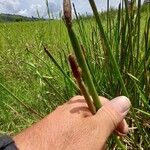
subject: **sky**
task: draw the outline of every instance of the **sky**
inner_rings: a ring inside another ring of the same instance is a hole
[[[47,17],[46,0],[0,0],[0,13],[3,13],[16,14],[30,17],[34,16],[35,17],[39,16],[37,14],[37,9],[41,17]],[[90,13],[92,12],[89,4],[88,0],[73,0],[71,1],[75,4],[77,12],[78,12],[81,14]],[[53,14],[55,17],[59,15],[62,10],[63,0],[48,0],[49,6],[49,10],[54,13]],[[96,3],[99,10],[99,11],[106,10],[107,2],[107,0],[95,0]],[[117,7],[121,0],[110,0],[110,5],[113,7]],[[143,3],[144,0],[142,0]]]

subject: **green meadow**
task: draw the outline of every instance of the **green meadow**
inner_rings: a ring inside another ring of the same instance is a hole
[[[67,31],[63,20],[50,20],[46,21],[28,22],[4,23],[0,23],[0,133],[13,135],[37,121],[73,96],[80,94],[79,90],[77,90],[76,83],[71,71],[68,61],[68,55],[73,52]],[[108,12],[102,13],[99,16],[101,20],[106,38],[106,42],[101,35],[101,30],[97,24],[98,20],[90,16],[77,16],[73,21],[73,27],[79,42],[84,50],[83,50],[94,84],[99,95],[105,96],[110,99],[120,95],[125,95],[129,97],[132,104],[132,108],[127,118],[130,129],[129,135],[122,140],[128,149],[143,149],[148,150],[150,147],[150,91],[150,12],[149,7],[143,7],[139,6],[133,10],[123,9],[120,7],[116,10],[108,10]],[[117,148],[114,142],[110,140],[110,147]],[[44,47],[48,49],[49,55],[44,51]],[[121,76],[121,80],[118,74],[118,70]],[[107,50],[109,46],[110,51]]]

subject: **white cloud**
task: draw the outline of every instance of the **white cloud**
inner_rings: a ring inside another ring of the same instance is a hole
[[[42,5],[43,4],[33,4],[26,9],[24,9],[20,10],[17,14],[23,15],[26,16],[31,16],[38,17],[38,12],[41,18],[42,17],[48,17],[48,14],[46,4]],[[58,6],[58,4],[53,2],[49,2],[48,4],[51,15],[51,17],[53,13],[54,16],[58,16],[58,15],[61,9],[59,4]]]
[[[55,13],[59,12],[61,8],[59,3],[58,5],[56,2],[50,2],[48,3],[50,11],[54,13]]]
[[[19,9],[20,4],[20,0],[0,0],[0,9],[6,12],[7,13],[16,13]]]
[[[46,11],[43,7],[42,5],[38,4],[31,4],[28,8],[22,9],[19,10],[16,14],[25,16],[32,17],[30,16],[38,17],[38,13],[36,12],[39,12],[40,16],[44,17],[45,15],[45,11]]]
[[[16,13],[19,15],[25,16],[28,16],[28,10],[27,9],[23,9],[19,11]]]
[[[0,13],[13,13],[22,15],[27,16],[33,16],[37,17],[37,10],[38,10],[41,17],[46,17],[47,15],[47,10],[45,0],[0,0]],[[91,8],[89,4],[88,0],[73,0],[71,1],[75,4],[77,11],[77,12],[82,13],[91,12]],[[58,16],[59,13],[62,9],[63,0],[48,0],[49,4],[50,13],[51,12],[53,12],[53,15]],[[99,10],[105,10],[107,5],[107,1],[105,0],[95,0],[95,1],[97,5]],[[123,1],[121,0],[110,0],[110,5],[114,7],[117,7],[120,1]],[[143,3],[144,0],[142,0]]]
[[[37,5],[33,4],[32,4],[29,9],[28,11],[30,12],[28,12],[29,16],[33,16],[37,17],[38,15],[37,10],[39,12],[40,16],[43,16],[45,12],[45,10],[44,10],[42,5],[38,4]]]

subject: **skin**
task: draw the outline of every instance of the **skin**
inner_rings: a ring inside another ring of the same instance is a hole
[[[125,96],[118,97],[110,101],[104,97],[100,97],[103,106],[98,111],[95,115],[92,115],[88,108],[87,104],[82,96],[74,97],[68,102],[59,107],[43,119],[22,132],[14,137],[14,140],[19,150],[28,150],[26,149],[35,150],[50,150],[48,149],[57,150],[77,150],[75,149],[84,150],[99,150],[104,149],[106,142],[108,138],[115,130],[117,134],[122,136],[128,134],[128,127],[126,122],[124,118],[129,110],[131,104],[129,100]]]

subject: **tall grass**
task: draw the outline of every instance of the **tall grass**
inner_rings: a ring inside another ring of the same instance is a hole
[[[130,113],[127,117],[127,121],[129,125],[130,129],[129,135],[121,140],[127,149],[144,149],[148,150],[150,147],[149,137],[150,139],[149,126],[150,122],[149,118],[150,114],[150,37],[150,21],[149,6],[141,6],[141,0],[137,0],[138,5],[132,9],[128,9],[126,1],[124,7],[121,3],[116,10],[111,10],[108,3],[107,8],[107,13],[97,14],[96,7],[93,7],[95,17],[84,18],[83,16],[78,16],[77,10],[73,7],[76,13],[76,18],[73,22],[73,28],[85,58],[94,85],[98,94],[105,96],[110,99],[119,95],[125,95],[130,98],[132,105],[132,109]],[[79,94],[80,93],[75,83],[67,60],[68,56],[72,50],[65,26],[61,20],[59,21],[55,21],[31,23],[0,24],[0,30],[1,34],[0,43],[0,47],[3,51],[0,51],[0,98],[1,102],[0,107],[0,130],[9,134],[17,132],[31,124],[39,119],[38,114],[45,115],[51,111],[57,106],[74,95]],[[108,149],[119,149],[114,141],[111,138],[108,144]],[[30,107],[38,113],[36,114],[32,113],[28,108]],[[23,101],[27,107],[22,106],[19,101]],[[43,49],[43,44],[46,49],[47,55]],[[94,1],[90,0],[91,5]]]
[[[149,148],[149,144],[148,137],[149,137],[148,130],[144,128],[137,116],[137,112],[135,111],[137,107],[143,108],[145,113],[150,111],[149,106],[149,90],[149,80],[144,84],[141,93],[139,90],[144,79],[145,74],[148,79],[149,73],[148,68],[149,62],[145,69],[144,60],[149,61],[149,53],[150,47],[149,32],[150,26],[149,24],[150,16],[148,16],[143,33],[143,37],[146,37],[142,40],[146,43],[140,44],[142,42],[141,29],[141,1],[139,0],[138,3],[137,8],[134,8],[136,1],[132,1],[130,7],[128,6],[127,1],[124,1],[125,7],[120,5],[119,6],[116,21],[112,20],[109,14],[109,0],[107,7],[107,29],[105,29],[103,25],[95,4],[94,0],[88,0],[91,6],[93,11],[100,37],[99,41],[97,40],[100,48],[101,46],[100,53],[97,49],[93,49],[93,52],[87,50],[85,53],[86,59],[89,65],[89,70],[91,70],[91,74],[98,74],[98,73],[103,75],[102,77],[96,80],[93,75],[93,81],[98,82],[100,87],[103,88],[103,82],[106,87],[111,89],[111,92],[106,91],[107,95],[111,95],[115,96],[120,95],[125,95],[130,98],[132,103],[132,107],[130,115],[129,124],[132,127],[136,126],[138,130],[132,130],[130,135],[130,139],[134,144],[133,148],[141,148],[143,147],[147,149]],[[71,17],[67,14],[64,14],[67,16],[66,21],[67,26],[70,39],[80,66],[83,70],[84,74],[84,69],[82,65],[87,63],[85,62],[80,63],[80,53],[81,49],[78,43],[73,30],[72,29]],[[79,18],[74,7],[78,25],[79,25],[79,30],[84,41],[85,42],[84,29],[81,27],[82,23],[82,18]],[[93,54],[95,59],[92,65],[96,65],[96,61],[99,57],[103,57],[104,61],[99,62],[98,65],[101,66],[97,69],[90,68]],[[143,78],[140,75],[141,78],[138,77],[139,65],[142,70]],[[147,59],[144,53],[148,51]],[[138,144],[135,140],[140,141],[143,143]],[[89,45],[83,44],[88,49]],[[99,89],[99,92],[103,91],[103,89]],[[123,145],[121,149],[126,149]],[[148,71],[147,74],[143,72]],[[113,146],[111,144],[110,148]],[[140,135],[136,134],[139,133]]]

